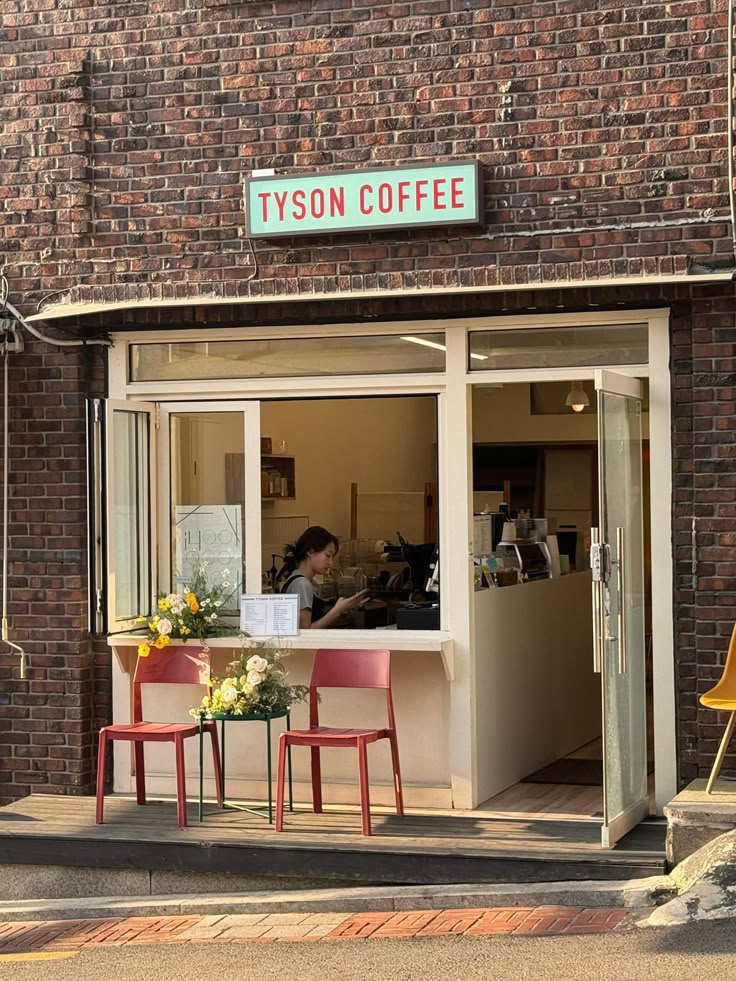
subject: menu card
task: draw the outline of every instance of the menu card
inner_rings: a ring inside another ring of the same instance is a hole
[[[241,596],[240,629],[250,636],[256,638],[297,636],[299,632],[299,596],[295,594],[245,594]]]

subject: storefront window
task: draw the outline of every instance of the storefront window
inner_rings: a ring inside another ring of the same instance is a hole
[[[194,568],[202,566],[211,585],[226,583],[223,612],[237,612],[244,579],[243,522],[244,500],[244,417],[241,411],[227,412],[194,412],[172,413],[170,417],[171,477],[171,588],[178,591],[189,584]]]
[[[420,334],[344,337],[336,336],[266,340],[234,340],[133,344],[130,348],[129,380],[136,382],[169,380],[362,375],[445,371],[444,332]]]
[[[561,328],[472,331],[469,335],[469,369],[477,371],[532,368],[559,368],[583,366],[609,366],[648,363],[648,324],[630,325],[565,327]]]

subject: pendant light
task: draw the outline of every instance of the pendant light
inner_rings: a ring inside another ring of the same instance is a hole
[[[574,412],[579,413],[583,411],[585,407],[590,406],[590,401],[583,388],[583,383],[580,381],[574,381],[566,398],[566,406],[570,407]]]

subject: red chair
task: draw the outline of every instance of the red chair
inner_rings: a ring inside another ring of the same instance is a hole
[[[313,809],[315,813],[322,813],[320,747],[357,747],[360,790],[363,835],[371,835],[370,807],[367,759],[367,745],[384,738],[390,741],[396,800],[397,814],[403,816],[404,811],[395,720],[390,682],[390,652],[383,650],[335,650],[321,649],[316,652],[310,684],[309,705],[309,730],[287,730],[280,736],[277,779],[276,831],[283,831],[284,786],[286,751],[289,746],[310,746],[311,753]],[[389,727],[381,729],[332,728],[320,726],[318,716],[318,688],[377,688],[386,690]]]
[[[117,740],[132,741],[134,745],[137,803],[146,804],[144,761],[144,742],[173,742],[175,747],[178,822],[180,827],[187,826],[184,745],[185,739],[199,734],[199,723],[152,723],[143,721],[141,687],[144,683],[169,684],[210,684],[210,655],[193,645],[169,647],[162,651],[152,650],[147,658],[138,658],[133,681],[133,724],[115,724],[102,728],[99,733],[96,799],[96,824],[103,824],[105,764],[107,742]],[[204,723],[204,729],[211,735],[218,806],[222,807],[222,785],[220,759],[216,723],[212,721]]]

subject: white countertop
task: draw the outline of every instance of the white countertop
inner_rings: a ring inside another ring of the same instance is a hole
[[[312,651],[319,648],[340,649],[378,649],[386,648],[393,652],[411,651],[440,654],[448,680],[454,679],[453,644],[450,634],[446,631],[416,631],[389,629],[357,630],[322,630],[317,629],[302,632],[297,636],[278,640],[279,646],[290,649]],[[109,635],[106,642],[117,652],[122,653],[124,649],[136,648],[148,636],[146,631]],[[240,645],[239,634],[210,638],[206,645],[212,649],[238,649]],[[191,639],[187,643],[198,645],[198,641]]]

